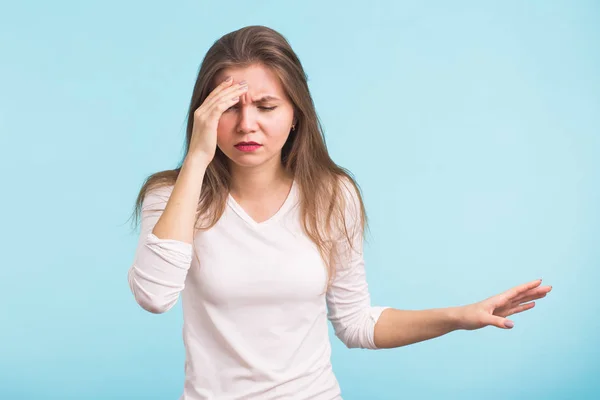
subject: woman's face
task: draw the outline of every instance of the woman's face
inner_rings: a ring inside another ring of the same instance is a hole
[[[217,132],[217,145],[226,156],[236,165],[244,167],[253,167],[262,165],[266,163],[280,163],[281,157],[281,151],[289,135],[293,121],[293,106],[286,94],[277,76],[269,69],[260,65],[253,65],[246,68],[232,68],[223,70],[216,78],[217,85],[229,76],[233,76],[233,85],[246,80],[249,89],[240,97],[240,101],[223,113],[219,121]],[[243,145],[252,141],[257,145]]]

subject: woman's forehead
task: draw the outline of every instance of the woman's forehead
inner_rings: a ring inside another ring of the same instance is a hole
[[[217,84],[225,80],[228,76],[232,76],[234,80],[234,84],[238,83],[242,81],[246,81],[249,88],[249,92],[260,94],[270,94],[274,96],[281,97],[284,95],[283,88],[277,75],[270,69],[261,65],[253,65],[243,68],[227,68],[223,70],[216,76]]]

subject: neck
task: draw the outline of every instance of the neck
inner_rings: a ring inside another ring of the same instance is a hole
[[[253,167],[242,167],[233,163],[230,164],[231,178],[231,188],[230,192],[238,199],[254,199],[261,198],[268,196],[283,185],[290,185],[294,177],[285,170],[278,157],[273,157],[273,162],[268,162],[262,165]]]

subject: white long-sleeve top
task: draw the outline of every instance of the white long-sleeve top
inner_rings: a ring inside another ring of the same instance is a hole
[[[143,201],[140,236],[134,260],[128,274],[129,284],[137,302],[148,311],[158,313],[170,310],[181,295],[183,310],[183,335],[186,352],[184,390],[179,400],[230,399],[297,399],[326,400],[341,399],[341,392],[330,362],[331,349],[328,332],[327,319],[331,321],[337,337],[348,346],[375,349],[374,326],[385,307],[371,307],[362,251],[362,233],[355,236],[355,250],[343,251],[335,266],[337,270],[333,283],[325,293],[326,269],[316,246],[302,231],[299,210],[299,192],[295,180],[283,205],[273,217],[261,223],[254,221],[232,197],[228,197],[226,210],[215,226],[194,236],[193,245],[175,240],[160,239],[151,232],[165,207],[173,186],[150,190]],[[347,216],[354,225],[358,220],[356,191],[345,185],[348,198]]]

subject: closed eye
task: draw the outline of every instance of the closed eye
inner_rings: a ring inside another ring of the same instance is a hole
[[[260,109],[266,111],[266,112],[275,110],[277,107],[278,106],[268,107],[259,106],[258,109]],[[240,107],[236,104],[228,108],[226,111],[239,108]]]

